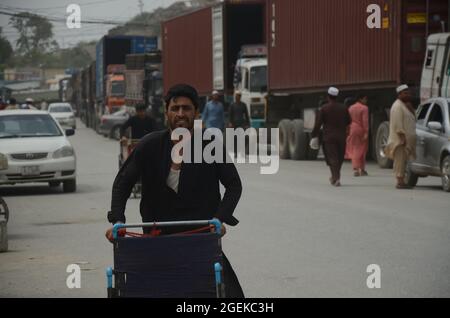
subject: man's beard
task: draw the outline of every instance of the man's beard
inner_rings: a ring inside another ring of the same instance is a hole
[[[193,120],[190,119],[185,117],[186,118],[176,118],[171,121],[170,126],[170,127],[172,131],[178,128],[184,128],[190,130],[194,129],[193,128]]]

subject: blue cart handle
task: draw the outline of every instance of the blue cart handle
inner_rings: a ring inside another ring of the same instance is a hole
[[[121,229],[128,228],[154,227],[162,227],[185,226],[195,226],[214,225],[216,233],[221,236],[222,223],[216,218],[211,220],[199,221],[188,221],[166,222],[143,223],[131,224],[126,224],[118,223],[113,226],[113,239],[117,239],[118,235],[118,231]]]

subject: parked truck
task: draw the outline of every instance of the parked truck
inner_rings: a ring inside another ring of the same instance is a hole
[[[162,56],[160,51],[150,52],[152,53],[138,54],[130,54],[126,56],[125,85],[125,104],[128,106],[135,106],[142,103],[151,114],[157,124],[158,128],[163,128],[165,123],[164,116],[163,89],[162,68]]]
[[[431,35],[428,39],[427,46],[421,82],[421,100],[423,102],[430,98],[443,97],[450,98],[450,33],[440,33]]]
[[[369,98],[370,122],[370,153],[378,162],[381,167],[388,167],[392,164],[384,155],[382,150],[387,140],[389,129],[388,123],[390,107],[396,99],[395,87],[401,84],[409,84],[418,104],[422,68],[428,34],[440,32],[448,20],[448,0],[423,1],[389,0],[343,0],[339,1],[325,0],[306,1],[300,0],[268,0],[267,28],[269,33],[268,40],[268,99],[265,119],[267,127],[280,127],[280,157],[287,159],[312,159],[318,154],[311,152],[308,146],[311,132],[313,128],[317,109],[326,96],[328,86],[336,86],[341,90],[340,101],[354,97],[359,93],[367,94]]]
[[[124,95],[125,79],[124,81],[125,58],[127,54],[140,53],[144,53],[154,51],[158,48],[158,42],[157,37],[131,36],[105,36],[97,43],[96,50],[96,102],[95,109],[97,110],[96,119],[96,127],[101,117],[105,112],[113,112],[125,103]]]
[[[258,127],[263,123],[264,115],[264,98],[267,89],[266,76],[267,68],[266,47],[266,0],[235,1],[227,0],[219,4],[201,9],[179,17],[163,22],[162,26],[163,40],[163,67],[164,89],[166,93],[171,86],[180,83],[189,83],[197,89],[204,102],[214,89],[223,94],[225,103],[232,103],[235,89],[242,90],[243,101],[247,104],[252,120],[252,125]],[[253,54],[250,53],[253,46]]]

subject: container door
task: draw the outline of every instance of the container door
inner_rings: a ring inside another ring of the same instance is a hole
[[[224,90],[224,63],[223,30],[223,6],[215,6],[212,11],[212,26],[213,48],[213,86],[215,90]]]

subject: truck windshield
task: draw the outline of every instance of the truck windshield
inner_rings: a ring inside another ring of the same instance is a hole
[[[250,91],[253,92],[265,92],[267,89],[267,66],[258,66],[260,67],[255,67],[251,68],[250,73]]]
[[[111,83],[111,95],[114,96],[124,96],[125,94],[125,85],[124,81],[115,81]]]

